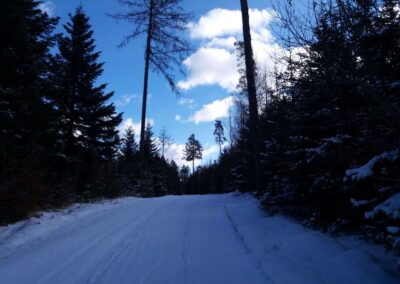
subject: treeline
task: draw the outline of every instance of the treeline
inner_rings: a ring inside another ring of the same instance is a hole
[[[377,240],[384,242],[392,249],[399,251],[400,224],[400,61],[400,3],[396,0],[341,1],[337,0],[313,1],[314,5],[304,14],[310,17],[303,17],[297,13],[291,1],[281,1],[277,7],[286,47],[285,54],[279,58],[271,76],[265,76],[264,70],[257,69],[257,87],[260,128],[259,144],[262,175],[262,189],[256,192],[269,211],[282,212],[299,218],[311,226],[317,226],[331,232],[339,230],[361,230]],[[233,190],[256,191],[252,167],[246,82],[243,70],[243,44],[238,43],[239,65],[243,76],[238,88],[241,94],[237,98],[236,115],[232,146],[225,149],[217,163],[199,171],[187,182],[192,184],[192,192],[220,192]],[[280,71],[282,65],[286,66]]]
[[[145,154],[140,167],[138,163],[138,152],[133,131],[128,129],[123,138],[119,137],[118,129],[122,116],[109,101],[113,94],[106,91],[106,84],[98,84],[98,80],[103,71],[103,63],[99,62],[100,53],[96,48],[92,30],[85,12],[79,7],[64,26],[64,34],[56,34],[55,29],[60,20],[40,10],[40,1],[30,0],[0,1],[0,183],[0,225],[24,218],[32,212],[58,206],[63,206],[72,202],[102,197],[112,197],[124,194],[137,194],[158,195],[167,193],[176,193],[180,191],[178,167],[174,162],[168,162],[158,153],[157,144],[150,125],[145,130]]]

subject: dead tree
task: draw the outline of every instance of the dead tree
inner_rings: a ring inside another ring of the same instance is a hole
[[[143,162],[145,157],[144,146],[144,137],[146,121],[147,99],[148,92],[149,72],[150,68],[159,73],[165,78],[172,89],[175,93],[179,92],[173,75],[176,66],[183,75],[184,73],[181,63],[192,50],[190,43],[181,36],[187,29],[191,14],[184,11],[181,5],[183,0],[118,0],[120,4],[126,7],[128,11],[112,15],[112,17],[118,20],[124,20],[133,24],[134,28],[132,32],[126,36],[120,46],[124,46],[132,40],[136,39],[142,36],[146,37],[144,78],[141,123],[140,145],[141,161]]]

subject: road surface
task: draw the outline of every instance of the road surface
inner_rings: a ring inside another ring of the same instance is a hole
[[[364,250],[345,245],[316,232],[311,231],[281,217],[266,217],[251,196],[223,195],[193,196],[179,197],[175,196],[147,199],[128,198],[48,215],[0,230],[0,280],[1,284],[46,283],[175,283],[328,283],[398,283],[399,275],[392,271],[389,262],[390,256],[381,255],[382,259],[376,258]]]

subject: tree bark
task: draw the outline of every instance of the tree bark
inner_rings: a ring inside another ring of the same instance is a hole
[[[145,137],[146,118],[147,102],[148,90],[149,68],[150,63],[151,43],[152,33],[153,27],[154,5],[154,0],[150,0],[150,13],[148,26],[147,37],[146,47],[145,60],[144,83],[143,92],[142,106],[141,123],[140,146],[140,153],[141,163],[143,166],[145,159],[144,143]]]
[[[249,125],[252,145],[253,155],[254,180],[257,191],[261,191],[261,178],[260,165],[258,141],[259,137],[259,124],[257,99],[255,79],[255,64],[253,54],[251,38],[250,26],[249,19],[248,4],[247,0],[241,0],[241,7],[243,28],[243,32],[245,52],[246,73],[248,93],[249,107]]]

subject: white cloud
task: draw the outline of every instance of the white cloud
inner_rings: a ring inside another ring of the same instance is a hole
[[[133,119],[131,118],[127,118],[127,119],[123,121],[119,127],[119,131],[122,136],[129,127],[130,127],[134,130],[136,137],[139,137],[141,132],[141,122],[135,123]],[[152,125],[154,125],[154,119],[150,119],[152,118],[148,119],[146,121]]]
[[[212,39],[208,42],[206,43],[206,47],[210,47],[221,48],[227,49],[233,51],[235,50],[235,42],[237,42],[237,40],[235,37],[231,36],[226,38],[221,38],[217,37]]]
[[[180,168],[184,165],[188,166],[192,169],[192,161],[188,162],[183,159],[184,154],[183,156],[185,145],[186,144],[179,144],[173,143],[166,149],[165,154],[165,158],[169,160],[174,160]],[[212,145],[212,146],[205,148],[203,152],[203,159],[201,160],[195,160],[195,167],[196,167],[202,164],[202,162],[213,156],[217,153],[219,152],[219,146],[217,145]]]
[[[208,122],[213,121],[220,118],[225,118],[229,116],[229,109],[234,103],[234,98],[231,96],[221,100],[217,100],[209,104],[204,105],[200,110],[196,112],[191,116],[190,116],[188,120],[189,122],[193,122],[196,124],[198,124],[202,122]]]
[[[124,94],[120,99],[118,99],[115,101],[115,105],[118,107],[122,107],[126,106],[131,103],[131,101],[139,97],[135,94]]]
[[[182,117],[179,115],[175,115],[175,120],[177,121],[181,121]]]
[[[222,48],[203,47],[184,61],[184,65],[190,70],[190,75],[187,80],[178,82],[178,87],[184,90],[188,90],[201,85],[217,85],[229,91],[234,91],[240,77],[237,68],[236,57],[234,53]]]
[[[187,106],[190,108],[188,109],[193,109],[195,107],[195,103],[194,99],[182,98],[181,97],[178,101],[178,105],[183,106]]]
[[[203,39],[209,39],[229,35],[240,35],[242,32],[242,18],[240,10],[230,10],[218,8],[210,11],[205,15],[201,17],[197,23],[189,23],[190,34],[192,38]],[[273,12],[268,10],[250,9],[249,12],[250,20],[250,24],[253,30],[262,30],[268,31],[267,27],[273,18]]]
[[[189,75],[187,79],[178,83],[179,87],[184,90],[188,90],[203,85],[217,85],[229,92],[234,92],[238,83],[240,77],[238,72],[236,51],[234,46],[234,42],[242,40],[242,20],[240,10],[214,9],[209,12],[200,18],[198,22],[189,24],[190,34],[192,38],[202,40],[202,46],[193,54],[184,61],[184,64],[188,70]],[[270,70],[274,63],[272,57],[282,48],[274,42],[275,40],[270,31],[269,26],[274,18],[274,12],[267,9],[250,9],[249,13],[252,32],[252,39],[254,55],[258,65],[264,69]]]
[[[56,6],[55,5],[52,1],[47,1],[40,4],[39,5],[39,9],[43,12],[50,16],[53,16],[55,11]]]
[[[203,151],[203,155],[205,158],[215,154],[219,152],[219,146],[215,144],[216,145],[213,145],[208,148],[207,148]]]
[[[178,100],[178,104],[181,105],[190,105],[194,103],[194,100],[192,99],[181,98]]]

